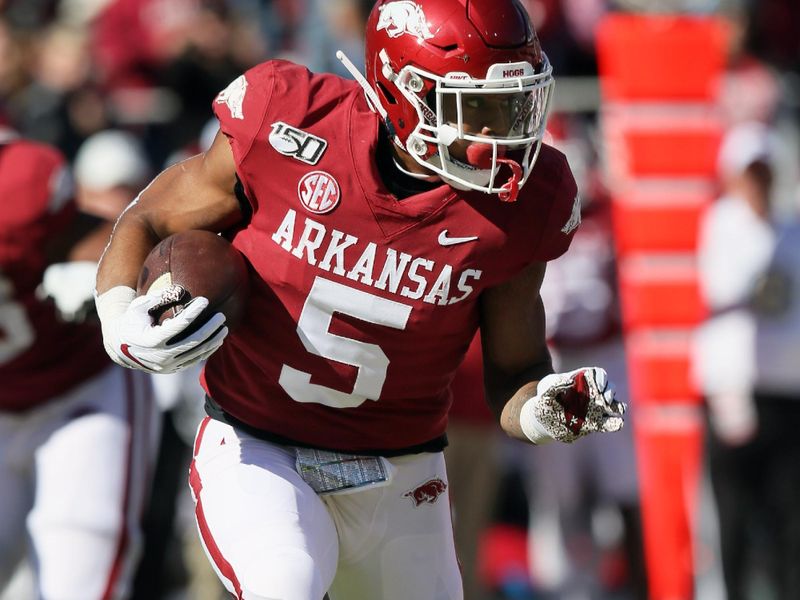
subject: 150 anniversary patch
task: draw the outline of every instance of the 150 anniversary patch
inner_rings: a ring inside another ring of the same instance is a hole
[[[327,147],[327,141],[321,138],[280,121],[271,125],[272,130],[269,136],[269,141],[273,148],[283,155],[290,156],[311,165],[315,165],[319,162]]]

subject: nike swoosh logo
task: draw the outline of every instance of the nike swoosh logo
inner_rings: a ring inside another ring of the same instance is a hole
[[[125,356],[137,364],[144,368],[148,368],[144,364],[140,362],[137,358],[130,353],[128,344],[121,344],[120,349],[124,356]]]
[[[478,236],[456,237],[449,237],[447,229],[441,231],[438,237],[438,243],[443,246],[448,246],[460,244],[475,241],[479,239]]]

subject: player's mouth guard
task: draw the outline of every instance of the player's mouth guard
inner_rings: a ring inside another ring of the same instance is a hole
[[[470,164],[480,169],[493,169],[492,165],[507,165],[511,171],[511,175],[501,187],[501,191],[497,193],[501,201],[508,202],[516,201],[522,183],[523,173],[522,167],[513,159],[505,158],[505,146],[498,147],[483,143],[471,143],[466,150],[467,158]]]
[[[417,125],[404,144],[395,134],[394,143],[408,152],[420,165],[433,172],[457,189],[470,189],[497,195],[504,201],[514,201],[531,172],[540,150],[554,85],[551,67],[546,57],[538,74],[530,63],[495,64],[487,71],[487,79],[474,79],[466,73],[448,73],[444,78],[408,65],[396,73],[392,71],[385,50],[378,55],[383,63],[383,73],[415,108],[418,116]],[[472,96],[514,94],[527,94],[526,99],[509,130],[513,135],[492,137],[464,132],[463,99]],[[364,89],[370,108],[387,121],[387,113],[375,91],[356,67],[342,52],[338,51],[336,56]],[[435,81],[436,113],[416,94],[424,88],[424,79]],[[457,117],[454,123],[445,121],[443,113],[443,99],[445,95],[455,96]],[[466,149],[466,163],[450,155],[449,147],[456,139],[470,142]],[[502,184],[497,181],[503,166],[509,173]],[[503,77],[501,73],[511,71],[523,73],[514,77]],[[508,149],[522,155],[518,161],[508,155]]]

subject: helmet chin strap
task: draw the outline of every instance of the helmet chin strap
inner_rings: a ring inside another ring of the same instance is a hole
[[[418,173],[411,171],[406,168],[394,157],[393,158],[394,164],[398,170],[404,174],[413,178],[430,182],[433,182],[440,179],[438,175],[434,174],[428,174]]]
[[[336,56],[359,84],[363,90],[369,106],[372,111],[377,113],[392,131],[391,121],[376,92],[371,87],[365,78],[358,69],[343,52],[340,50],[336,52]],[[392,134],[394,143],[404,150],[404,146],[396,134]]]

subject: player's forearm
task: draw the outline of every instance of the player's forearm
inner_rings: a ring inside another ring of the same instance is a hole
[[[150,250],[158,243],[159,238],[154,231],[144,220],[134,213],[125,213],[116,224],[110,241],[100,261],[97,274],[96,289],[98,295],[116,286],[127,286],[135,289],[137,280],[141,266]]]
[[[489,365],[484,364],[484,372],[487,400],[497,419],[503,431],[512,438],[529,441],[522,429],[520,422],[520,415],[522,407],[528,399],[536,395],[538,381],[553,371],[549,355],[545,359],[519,373],[513,374],[501,371]]]
[[[502,429],[507,435],[515,439],[526,441],[530,441],[526,436],[521,426],[521,420],[520,418],[523,405],[532,397],[536,395],[538,381],[533,381],[523,386],[505,403],[501,412],[499,421]]]
[[[192,229],[202,229],[218,232],[232,226],[241,219],[238,202],[233,192],[235,177],[232,169],[228,176],[209,174],[209,160],[203,155],[197,155],[164,170],[141,192],[137,199],[120,217],[99,266],[96,291],[100,294],[113,287],[122,285],[135,288],[140,269],[150,250],[161,240],[176,232]]]

